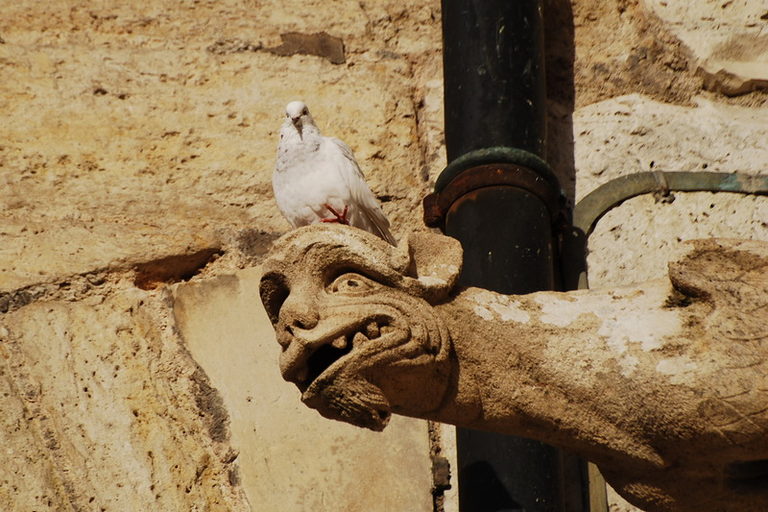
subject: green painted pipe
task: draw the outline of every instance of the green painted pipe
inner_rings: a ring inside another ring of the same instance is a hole
[[[726,192],[763,195],[768,194],[768,175],[749,175],[741,173],[687,172],[674,172],[656,171],[636,173],[614,179],[590,192],[575,206],[573,214],[573,225],[581,230],[586,236],[590,235],[599,219],[608,211],[626,200],[639,195],[650,193],[689,192],[703,191],[716,192]]]

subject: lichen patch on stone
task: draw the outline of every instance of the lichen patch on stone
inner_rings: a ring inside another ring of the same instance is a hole
[[[496,319],[505,322],[510,322],[527,323],[530,319],[529,313],[522,309],[519,301],[484,290],[480,290],[472,297],[477,304],[473,310],[476,314],[485,320],[491,320]]]
[[[656,366],[656,371],[661,374],[668,376],[669,380],[672,384],[680,384],[689,381],[689,374],[698,370],[698,365],[687,356],[674,357],[666,358],[659,361]]]

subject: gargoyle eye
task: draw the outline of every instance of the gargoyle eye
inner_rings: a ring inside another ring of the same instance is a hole
[[[370,291],[374,286],[374,282],[360,274],[348,272],[337,277],[328,287],[329,292],[334,293],[360,293]]]

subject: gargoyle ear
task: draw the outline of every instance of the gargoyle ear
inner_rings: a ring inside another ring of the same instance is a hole
[[[406,281],[416,289],[428,302],[433,303],[441,301],[447,297],[454,286],[461,270],[463,252],[459,241],[451,237],[430,233],[411,233],[406,240],[401,241],[396,251],[408,261],[405,272],[408,277]]]

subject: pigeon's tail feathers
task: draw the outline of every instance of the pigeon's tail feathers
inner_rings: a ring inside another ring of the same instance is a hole
[[[369,232],[378,236],[393,246],[397,246],[397,241],[391,233],[389,228],[390,224],[388,220],[372,193],[369,192],[362,203],[357,203],[353,205],[351,215],[349,220],[351,225]]]
[[[340,139],[333,137],[325,137],[344,158],[346,165],[341,168],[346,172],[341,173],[342,179],[346,180],[355,202],[360,205],[359,227],[377,235],[395,247],[397,242],[389,230],[389,223],[374,195],[364,180],[364,176],[349,146]]]
[[[397,242],[389,230],[389,223],[380,210],[372,214],[366,211],[366,215],[372,227],[371,232],[378,235],[378,236],[392,245],[397,247]],[[376,213],[380,213],[377,217]]]

